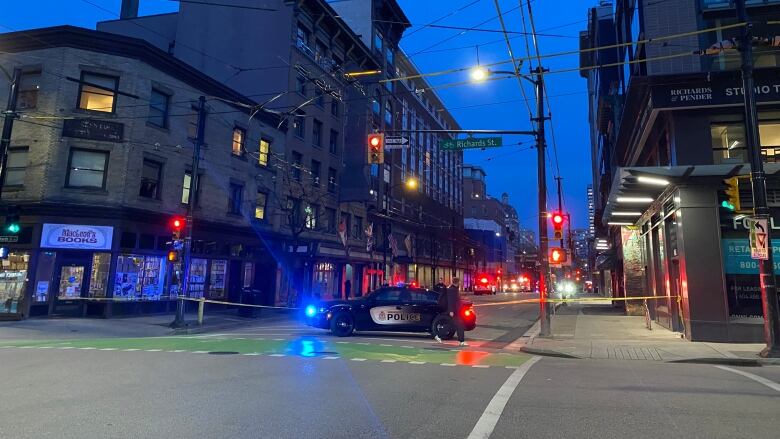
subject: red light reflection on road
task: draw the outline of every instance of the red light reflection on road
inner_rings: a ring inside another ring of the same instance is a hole
[[[475,365],[480,364],[481,360],[490,354],[488,352],[476,351],[459,351],[456,356],[456,364],[461,365]]]

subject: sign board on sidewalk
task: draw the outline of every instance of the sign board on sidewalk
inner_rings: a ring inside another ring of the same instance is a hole
[[[767,219],[763,218],[764,219],[754,219],[750,221],[749,238],[752,259],[761,260],[767,260],[769,252],[768,242],[769,232],[769,227]]]
[[[502,137],[472,138],[470,137],[465,139],[445,139],[439,141],[439,147],[443,150],[453,150],[455,151],[467,149],[480,149],[494,147],[502,147]]]

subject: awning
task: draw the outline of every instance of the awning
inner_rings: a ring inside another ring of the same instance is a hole
[[[716,181],[750,172],[750,165],[746,163],[736,163],[732,164],[658,167],[617,167],[612,183],[607,203],[602,218],[602,224],[618,226],[635,224],[652,205],[658,202],[662,195],[672,190],[677,186],[695,181],[702,182],[709,180]],[[764,169],[767,175],[774,174],[780,172],[780,163],[764,163]]]

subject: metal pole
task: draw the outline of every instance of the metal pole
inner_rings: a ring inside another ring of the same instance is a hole
[[[0,196],[2,196],[2,190],[5,180],[8,151],[10,144],[14,120],[17,116],[16,111],[19,89],[22,72],[20,68],[15,68],[13,74],[11,81],[8,100],[6,109],[3,113],[4,119],[2,134],[0,138]]]
[[[555,178],[557,185],[558,212],[562,214],[563,214],[562,207],[562,176],[553,177]],[[560,243],[560,247],[564,249],[564,240],[563,235],[561,235]]]
[[[536,89],[537,111],[537,122],[536,139],[538,167],[538,199],[539,221],[539,254],[540,268],[539,283],[540,305],[540,336],[551,336],[550,319],[550,309],[547,299],[547,277],[549,269],[548,256],[547,215],[546,206],[547,202],[546,195],[547,190],[546,183],[545,140],[544,92],[543,72],[546,70],[539,66],[536,70],[537,78],[535,82]]]
[[[738,22],[748,22],[741,29],[741,40],[738,46],[741,54],[745,112],[745,129],[748,155],[751,165],[751,179],[754,208],[754,218],[770,220],[770,212],[767,204],[766,181],[762,160],[753,74],[752,25],[748,20],[745,5],[745,0],[735,0]],[[773,265],[773,259],[771,239],[771,227],[767,232],[767,246],[770,250],[766,260],[759,260],[760,288],[763,306],[766,348],[759,354],[763,357],[780,357],[780,320],[778,314],[779,307]]]
[[[387,247],[389,244],[388,222],[389,204],[389,188],[384,181],[384,170],[383,168],[379,170],[382,172],[381,179],[384,191],[384,213],[385,213],[383,221],[383,255],[382,278],[382,285],[387,284]]]
[[[207,114],[205,104],[206,100],[204,96],[200,96],[198,103],[198,116],[197,135],[194,144],[190,185],[187,208],[186,229],[184,248],[182,289],[177,304],[176,315],[173,327],[179,327],[184,326],[185,303],[184,298],[188,293],[191,267],[192,237],[193,233],[193,214],[196,200],[199,181],[199,172],[200,150],[204,142],[204,135],[206,116]]]

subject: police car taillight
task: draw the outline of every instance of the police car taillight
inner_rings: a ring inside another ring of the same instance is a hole
[[[488,279],[485,277],[484,277],[480,279],[480,281],[482,284],[486,284],[488,283]]]

